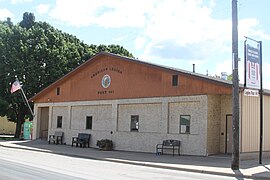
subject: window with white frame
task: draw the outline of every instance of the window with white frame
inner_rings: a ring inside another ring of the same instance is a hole
[[[191,116],[189,115],[180,115],[180,134],[190,134],[190,124]]]
[[[131,115],[131,131],[139,131],[139,116],[137,115]]]

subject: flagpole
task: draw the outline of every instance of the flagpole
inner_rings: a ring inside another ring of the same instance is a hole
[[[25,101],[33,117],[34,117],[34,114],[29,104],[26,96],[21,85],[20,85],[21,92],[25,100]],[[19,82],[18,78],[15,79]],[[19,83],[20,84],[20,83]]]

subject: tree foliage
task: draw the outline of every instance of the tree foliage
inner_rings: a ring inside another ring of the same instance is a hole
[[[231,73],[229,76],[228,74],[227,80],[228,80],[232,81],[233,77],[233,75]]]
[[[23,15],[23,19],[19,24],[21,27],[29,29],[30,28],[34,25],[35,21],[35,17],[33,13],[31,13],[25,12]]]
[[[27,97],[31,97],[65,74],[69,72],[94,55],[99,52],[104,51],[131,57],[133,55],[121,46],[117,45],[87,45],[74,36],[63,32],[57,29],[45,22],[35,22],[35,17],[33,13],[29,13],[25,12],[23,16],[23,20],[14,26],[9,17],[6,21],[0,22],[0,105],[0,116],[8,116],[8,119],[17,123],[15,136],[18,137],[20,132],[21,125],[27,117],[33,118],[32,117],[19,92],[11,94],[10,91],[11,84],[15,81],[15,76],[17,76],[21,84]]]

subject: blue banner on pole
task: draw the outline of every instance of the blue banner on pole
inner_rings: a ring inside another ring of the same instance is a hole
[[[256,89],[260,89],[260,68],[260,55],[259,51],[261,51],[257,48],[255,48],[247,44],[246,49],[246,72],[245,76],[246,80],[246,87],[249,88]]]

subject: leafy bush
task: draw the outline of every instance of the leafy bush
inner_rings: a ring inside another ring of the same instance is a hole
[[[112,140],[106,139],[100,139],[102,140],[97,140],[97,144],[96,145],[102,150],[112,150],[113,146],[113,144]]]

